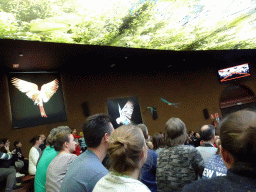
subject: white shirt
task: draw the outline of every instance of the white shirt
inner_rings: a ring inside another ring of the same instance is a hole
[[[37,148],[33,147],[30,149],[29,156],[29,174],[31,175],[35,175],[36,171],[36,168],[37,162],[39,158],[40,154]]]
[[[93,190],[93,192],[150,192],[150,190],[148,188],[148,187],[138,180],[129,177],[123,176],[118,176],[110,172],[108,174],[100,179],[95,186]]]
[[[204,159],[204,163],[207,163],[213,155],[215,155],[218,149],[216,147],[215,148],[213,144],[205,142],[202,143],[204,144],[208,144],[208,146],[200,146],[195,148],[200,152],[200,153],[203,159]]]

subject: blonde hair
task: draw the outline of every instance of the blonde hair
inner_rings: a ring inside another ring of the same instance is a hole
[[[139,127],[135,125],[130,124],[128,125],[124,125],[116,129],[111,136],[109,143],[109,145],[107,151],[110,158],[111,166],[111,170],[122,174],[131,171],[135,170],[138,166],[139,161],[143,150],[146,145],[143,133]]]
[[[184,144],[187,138],[186,127],[183,121],[182,122],[179,118],[171,117],[166,123],[165,127],[166,133],[165,144],[170,147],[175,146],[182,144]]]

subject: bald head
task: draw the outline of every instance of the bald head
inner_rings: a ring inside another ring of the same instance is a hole
[[[205,125],[201,127],[200,132],[201,139],[207,142],[208,141],[210,141],[214,138],[215,134],[215,129],[213,125],[207,124],[209,125]]]

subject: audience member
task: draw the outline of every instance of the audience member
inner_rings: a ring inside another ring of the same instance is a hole
[[[209,160],[210,161],[205,163],[205,167],[202,178],[205,179],[213,178],[217,176],[225,176],[227,172],[227,169],[220,155],[220,150],[221,144],[220,139],[217,139],[216,142],[218,150],[217,150],[216,154],[212,156],[213,157]]]
[[[226,176],[219,177],[215,177],[210,179],[197,181],[191,184],[186,186],[183,190],[183,192],[215,192],[219,191],[226,192],[234,191],[241,192],[256,191],[256,146],[256,112],[247,110],[241,110],[236,112],[232,113],[222,120],[220,127],[220,134],[221,146],[220,150],[221,156],[228,170]]]
[[[39,147],[43,142],[41,137],[40,136],[37,136],[33,137],[30,141],[30,143],[34,146],[30,149],[29,156],[29,174],[31,175],[35,175],[36,171],[36,166],[41,153],[41,149]]]
[[[79,140],[79,144],[81,147],[82,152],[85,152],[86,148],[87,150],[87,145],[86,145],[83,132],[80,132],[79,136],[80,134],[81,138],[77,139]]]
[[[153,139],[153,149],[158,155],[160,152],[164,147],[165,145],[164,138],[164,134],[160,132],[158,133],[157,133],[154,135],[152,141]]]
[[[75,154],[78,156],[80,155],[82,151],[79,144],[79,140],[78,139],[82,137],[77,135],[76,136],[77,130],[76,129],[72,129],[72,131],[73,137],[74,137],[77,144],[76,146],[76,150],[72,153]]]
[[[60,190],[61,184],[69,166],[74,160],[77,156],[71,152],[75,151],[76,145],[77,145],[72,134],[71,135],[70,131],[65,131],[67,132],[62,132],[56,135],[56,140],[54,144],[54,149],[59,152],[58,156],[57,156],[53,159],[48,167],[45,186],[46,192],[59,192]]]
[[[0,168],[0,179],[4,178],[5,179],[6,177],[6,185],[5,190],[6,192],[10,192],[14,191],[12,190],[19,187],[16,186],[16,171],[14,167],[9,167],[11,168]],[[4,141],[1,141],[1,145],[3,149],[4,148],[7,153],[1,152],[0,153],[0,159],[3,160],[10,160],[12,158],[12,154],[9,149],[9,145],[8,144],[4,145]]]
[[[14,163],[12,159],[13,158],[5,160],[4,159],[0,159],[0,168],[8,168],[15,165],[14,164]],[[10,142],[7,138],[3,138],[5,139],[2,139],[2,146],[0,150],[2,151],[0,152],[7,153],[9,152],[5,149],[8,148],[8,150],[10,146]]]
[[[42,143],[39,147],[41,150],[42,153],[46,147],[46,138],[44,134],[41,134],[40,136],[42,140]]]
[[[196,147],[200,146],[201,139],[199,133],[194,133],[193,140],[193,145]]]
[[[203,158],[205,163],[209,161],[212,156],[216,154],[218,148],[214,147],[215,139],[215,129],[213,125],[209,124],[210,125],[205,125],[201,127],[200,131],[200,135],[202,140],[202,144],[196,148],[200,153]]]
[[[116,129],[112,135],[109,142],[108,151],[109,156],[111,161],[111,165],[110,172],[105,176],[98,181],[92,192],[117,192],[121,191],[134,192],[151,192],[143,183],[141,183],[138,179],[142,165],[146,162],[147,156],[147,148],[145,140],[141,130],[136,126],[131,124],[129,125],[124,125]]]
[[[51,162],[58,154],[58,153],[54,148],[53,146],[56,140],[56,135],[62,132],[69,131],[71,134],[71,129],[67,126],[59,126],[59,127],[52,129],[46,140],[47,144],[47,146],[44,151],[38,163],[36,172],[34,185],[35,189],[35,192],[45,192],[46,175],[48,167]]]
[[[16,172],[16,177],[21,177],[26,175],[24,174],[19,173],[19,172],[24,166],[24,155],[22,153],[22,148],[21,150],[22,144],[20,141],[15,141],[14,144],[15,149],[12,152],[13,158],[12,156],[12,161],[14,162],[16,170],[17,174]]]
[[[113,126],[108,115],[104,114],[96,114],[87,118],[86,122],[83,126],[83,130],[85,141],[88,147],[86,151],[79,156],[74,161],[70,166],[64,178],[63,182],[61,186],[61,191],[64,192],[85,192],[83,191],[91,192],[98,181],[104,176],[108,174],[108,170],[103,166],[102,162],[106,154],[110,136],[114,130]]]
[[[156,152],[151,149],[147,149],[147,158],[145,164],[142,166],[141,171],[141,179],[140,177],[141,182],[145,184],[152,192],[157,192],[156,178],[156,174],[157,158],[158,156]],[[142,130],[144,137],[145,140],[147,140],[148,136],[148,130],[145,124],[139,124],[138,127]]]
[[[187,136],[185,124],[178,118],[171,117],[167,122],[165,126],[166,136],[165,141],[166,147],[159,153],[157,161],[156,179],[158,192],[181,191],[183,187],[193,181],[197,180],[197,174],[202,175],[204,167],[204,162],[201,155],[194,147],[188,145],[184,145]]]

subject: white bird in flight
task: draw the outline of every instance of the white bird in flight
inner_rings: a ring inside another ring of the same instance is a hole
[[[122,124],[126,125],[131,123],[131,119],[133,112],[134,106],[132,102],[130,101],[128,101],[125,105],[121,111],[121,107],[120,106],[118,102],[118,104],[120,117],[116,119],[117,124],[123,123]]]
[[[35,105],[36,104],[39,105],[40,112],[42,117],[47,117],[47,116],[44,109],[43,104],[44,103],[48,102],[49,100],[57,90],[59,86],[58,83],[60,82],[56,79],[54,80],[41,86],[41,90],[38,89],[38,85],[35,84],[18,78],[12,78],[11,82],[16,88],[27,95],[28,97],[29,98],[33,100]]]

